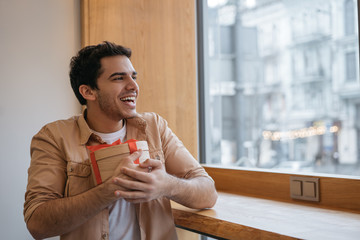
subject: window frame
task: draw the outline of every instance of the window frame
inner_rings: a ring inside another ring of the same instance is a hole
[[[206,20],[204,9],[207,0],[196,0],[196,17],[197,57],[197,73],[198,95],[198,131],[199,135],[198,140],[200,162],[212,178],[214,179],[217,190],[222,192],[226,192],[263,198],[300,204],[310,205],[316,207],[330,208],[360,213],[360,176],[355,176],[315,173],[293,173],[282,171],[262,169],[252,169],[241,167],[226,167],[218,165],[212,165],[206,164],[206,160],[210,153],[210,150],[205,148],[209,140],[206,133],[209,126],[207,121],[209,113],[205,111],[205,104],[208,100],[208,96],[206,92],[207,87],[205,66],[208,63],[204,53],[208,46],[207,41],[204,41]],[[290,176],[297,176],[316,177],[320,179],[320,202],[314,202],[295,200],[290,197]],[[359,17],[360,8],[360,0],[357,0],[358,13]],[[360,34],[360,18],[358,17],[358,29]],[[360,46],[360,39],[358,36],[359,44]]]

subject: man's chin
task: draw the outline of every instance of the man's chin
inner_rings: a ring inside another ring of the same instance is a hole
[[[125,115],[124,117],[125,119],[129,119],[134,118],[139,116],[139,115],[135,109],[133,112],[132,110],[132,112]]]

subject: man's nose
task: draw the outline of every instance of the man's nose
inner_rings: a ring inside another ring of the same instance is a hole
[[[131,76],[128,77],[128,82],[126,87],[128,88],[126,89],[137,90],[138,90],[139,87],[136,81],[136,79],[135,79]]]

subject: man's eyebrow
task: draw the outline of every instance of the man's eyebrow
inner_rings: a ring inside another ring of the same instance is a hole
[[[108,79],[112,78],[112,77],[116,76],[120,75],[118,76],[123,76],[127,74],[124,72],[116,72],[112,74],[111,74]],[[132,75],[137,75],[137,72],[133,71],[135,72],[132,72]]]

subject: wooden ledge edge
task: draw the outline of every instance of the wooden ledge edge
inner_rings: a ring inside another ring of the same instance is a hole
[[[190,212],[183,210],[172,208],[175,224],[177,227],[181,228],[201,234],[220,239],[285,239],[283,240],[292,239],[299,239],[288,236],[283,235],[276,233],[254,228],[247,226],[238,224],[201,215],[194,212]]]

